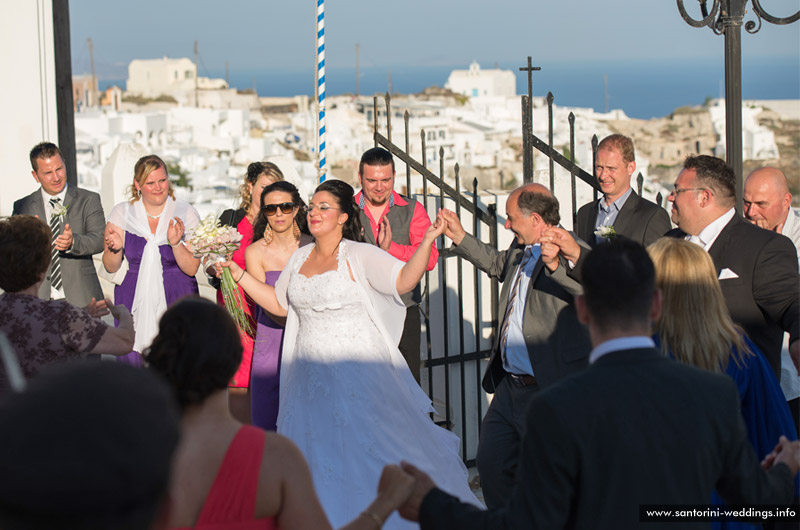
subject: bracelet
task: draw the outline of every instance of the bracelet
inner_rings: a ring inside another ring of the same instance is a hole
[[[360,514],[369,518],[370,518],[377,524],[379,529],[382,528],[384,522],[378,514],[373,511],[369,510],[365,510]]]
[[[241,274],[239,279],[234,282],[238,284],[241,281],[246,271],[244,270],[242,270],[242,274]]]
[[[184,243],[183,242],[182,240],[178,240],[180,241],[174,244],[168,242],[171,247],[174,248]]]

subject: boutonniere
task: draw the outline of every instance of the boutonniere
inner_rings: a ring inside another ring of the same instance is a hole
[[[53,206],[51,215],[56,217],[65,218],[69,207],[68,205],[60,204],[60,203]]]
[[[594,235],[600,237],[611,240],[613,238],[617,235],[613,225],[609,226],[600,226],[594,231]]]

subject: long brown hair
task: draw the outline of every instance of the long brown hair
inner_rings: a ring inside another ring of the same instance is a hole
[[[745,355],[753,355],[743,339],[743,330],[732,321],[727,309],[711,257],[699,246],[686,240],[671,238],[662,238],[648,247],[648,252],[655,265],[657,286],[662,292],[662,314],[655,324],[655,331],[660,338],[662,352],[671,353],[678,361],[715,372],[724,373],[731,358],[737,365],[742,366]]]

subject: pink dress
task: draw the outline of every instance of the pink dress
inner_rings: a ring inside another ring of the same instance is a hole
[[[228,386],[234,387],[247,388],[249,387],[254,342],[253,337],[239,330],[243,348],[242,361],[236,373]],[[237,226],[237,230],[243,237],[239,248],[232,255],[232,260],[244,269],[246,268],[245,259],[245,251],[252,241],[253,237],[253,226],[245,215]],[[246,302],[244,309],[248,317],[252,329],[256,330],[256,323],[254,317],[254,302],[246,295],[241,287],[237,286],[241,296]],[[224,306],[221,290],[217,290],[217,303]]]
[[[198,530],[277,530],[277,524],[274,517],[255,519],[256,500],[259,475],[264,450],[265,434],[263,430],[244,425],[240,428],[229,447],[204,504],[197,522],[192,528]],[[189,530],[189,528],[180,528],[175,530]]]

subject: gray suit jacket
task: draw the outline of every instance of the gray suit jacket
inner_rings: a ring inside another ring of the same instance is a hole
[[[624,236],[646,246],[663,236],[671,229],[670,219],[665,209],[648,200],[643,198],[632,192],[620,210],[613,225],[617,234]],[[575,231],[580,238],[589,243],[593,249],[596,245],[596,240],[594,233],[598,212],[598,201],[593,201],[582,206],[578,211]]]
[[[531,400],[526,416],[516,485],[505,509],[480,511],[435,488],[424,498],[420,510],[421,529],[445,530],[564,529],[589,530],[644,528],[710,528],[709,522],[639,523],[639,509],[642,504],[708,504],[713,487],[731,504],[778,504],[791,502],[794,482],[789,468],[781,463],[764,473],[749,442],[741,414],[737,387],[726,375],[714,374],[670,360],[654,349],[612,351],[585,370],[541,392]]]
[[[567,275],[568,266],[563,259],[554,273],[549,273],[540,259],[534,269],[529,285],[523,319],[523,330],[532,367],[539,386],[546,387],[567,375],[586,367],[591,347],[588,331],[578,320],[574,307],[574,295],[583,293],[580,284]],[[453,253],[463,257],[491,276],[503,282],[499,300],[498,317],[501,326],[505,313],[511,286],[518,265],[522,258],[524,247],[514,241],[507,251],[498,251],[468,234],[460,244],[453,247]],[[502,363],[499,332],[496,337],[488,367],[483,379],[483,388],[488,392],[492,393],[505,375]]]
[[[65,224],[69,224],[73,234],[73,245],[71,250],[60,252],[64,293],[68,302],[78,307],[82,307],[88,304],[92,297],[101,300],[103,295],[92,259],[92,255],[102,252],[105,223],[105,218],[99,194],[69,185],[64,201],[67,211]],[[37,216],[46,223],[44,205],[40,188],[31,194],[15,202],[12,215],[25,214]],[[49,272],[39,291],[39,298],[50,299],[50,276]]]

